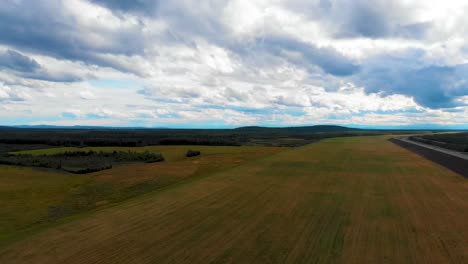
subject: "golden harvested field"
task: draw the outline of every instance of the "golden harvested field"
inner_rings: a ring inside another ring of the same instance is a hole
[[[387,141],[385,137],[361,137],[357,138],[336,138],[299,148],[291,149],[257,159],[168,188],[106,208],[47,230],[5,247],[0,252],[0,263],[260,263],[468,263],[468,180]],[[128,171],[128,177],[141,173],[136,169]],[[119,179],[126,180],[126,172]]]

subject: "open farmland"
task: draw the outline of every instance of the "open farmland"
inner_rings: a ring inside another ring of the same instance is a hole
[[[0,263],[392,263],[468,263],[468,180],[444,168],[387,141],[385,137],[360,137],[331,139],[300,148],[290,149],[227,169],[152,193],[71,221],[5,247],[0,253]],[[142,172],[134,168],[118,177],[123,181]]]
[[[132,197],[201,177],[239,165],[243,163],[273,154],[283,150],[283,148],[255,147],[228,147],[196,146],[196,149],[203,151],[201,156],[190,158],[185,158],[185,153],[192,146],[153,146],[155,147],[128,148],[112,147],[92,148],[96,151],[135,151],[141,153],[148,151],[162,153],[167,157],[166,161],[158,163],[138,163],[120,164],[111,169],[83,175],[77,175],[54,169],[34,168],[0,165],[0,247],[42,229],[53,226],[70,216],[74,216],[94,209],[112,205]],[[22,153],[24,154],[41,155],[45,154],[49,155],[76,150],[71,148],[47,149]]]

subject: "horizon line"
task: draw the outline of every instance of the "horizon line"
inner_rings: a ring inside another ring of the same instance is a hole
[[[227,126],[219,127],[221,126],[205,127],[192,127],[183,125],[181,126],[114,126],[74,125],[48,125],[44,124],[34,125],[4,125],[0,124],[0,128],[19,128],[56,129],[64,128],[73,129],[73,128],[80,129],[145,129],[176,130],[180,129],[187,130],[232,130],[242,128],[265,128],[278,129],[314,127],[327,126],[343,127],[343,128],[367,130],[441,130],[468,131],[468,126],[464,125],[443,125],[431,124],[411,125],[391,126],[385,125],[381,126],[365,125],[356,125],[350,124],[346,125],[334,124],[301,125],[286,125],[282,126],[268,125],[257,125],[235,126]]]

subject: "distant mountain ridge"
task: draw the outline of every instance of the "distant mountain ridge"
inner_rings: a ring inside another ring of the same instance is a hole
[[[334,132],[382,131],[468,131],[467,127],[459,126],[448,126],[425,124],[427,125],[407,126],[393,126],[389,127],[369,126],[361,126],[358,128],[336,125],[324,125],[302,126],[269,127],[265,126],[246,126],[234,128],[193,128],[187,127],[183,128],[167,127],[130,127],[108,126],[89,126],[77,125],[73,126],[47,125],[0,125],[0,130],[25,129],[49,129],[78,130],[165,130],[180,131],[185,130],[208,131],[234,131],[250,133],[251,132],[272,132],[291,131],[295,133],[311,133]]]
[[[266,132],[280,132],[303,133],[310,133],[333,132],[344,132],[359,131],[363,129],[352,128],[343,126],[333,125],[316,125],[312,126],[308,126],[288,127],[272,127],[252,126],[240,127],[233,130],[245,132],[259,133]]]
[[[308,133],[333,132],[337,132],[358,131],[363,129],[351,128],[343,126],[333,125],[316,125],[312,126],[282,127],[247,126],[229,129],[230,128],[214,129],[204,129],[194,128],[193,130],[216,130],[235,131],[247,133],[260,133],[264,132],[267,133],[274,132]],[[73,129],[106,130],[127,130],[136,129],[159,130],[192,130],[191,128],[186,128],[148,127],[122,127],[100,126],[65,126],[43,125],[18,125],[14,126],[0,126],[0,129]]]

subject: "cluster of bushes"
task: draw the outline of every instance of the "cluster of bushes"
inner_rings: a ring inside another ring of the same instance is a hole
[[[140,161],[144,162],[149,163],[164,161],[164,157],[160,153],[156,153],[147,151],[143,152],[133,152],[127,151],[129,152],[122,152],[124,151],[118,152],[114,151],[113,154],[116,161]]]
[[[143,152],[120,151],[106,152],[98,151],[90,151],[69,151],[62,153],[50,155],[40,155],[20,154],[22,155],[5,154],[0,156],[0,164],[20,166],[51,168],[59,169],[73,173],[81,174],[99,171],[112,168],[112,164],[120,162],[145,162],[147,163],[164,161],[164,157],[159,153],[155,153],[147,151]]]
[[[153,162],[157,162],[164,161],[164,157],[160,153],[156,153],[148,151],[143,152],[123,151],[116,151],[110,152],[96,151],[90,150],[88,151],[67,151],[63,153],[52,155],[49,156],[53,156],[62,157],[60,156],[69,157],[87,157],[91,156],[103,158],[110,158],[117,162],[134,161],[140,161],[149,163]]]
[[[23,166],[37,167],[50,168],[54,168],[61,169],[62,163],[60,159],[55,159],[49,156],[41,155],[42,156],[24,155],[9,155],[8,154],[0,156],[0,164],[8,165]]]
[[[198,156],[202,153],[200,151],[194,150],[188,150],[186,154],[186,157],[191,157]]]
[[[440,147],[456,151],[463,152],[468,152],[468,140],[466,139],[461,140],[457,143],[453,143],[458,141],[453,140],[453,136],[444,136],[443,134],[439,136],[434,135],[420,136],[410,136],[409,138],[410,140],[422,143]]]
[[[113,168],[111,164],[107,164],[109,165],[104,165],[101,167],[86,167],[82,168],[78,167],[61,167],[61,169],[67,172],[73,173],[76,174],[85,174]]]

